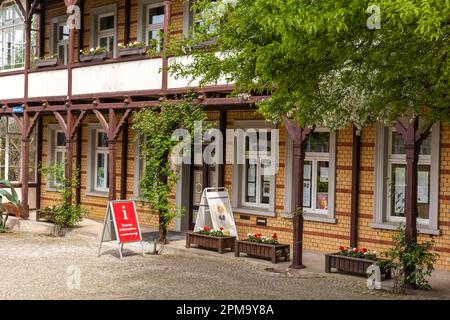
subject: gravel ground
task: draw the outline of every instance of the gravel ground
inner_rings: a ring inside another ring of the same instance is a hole
[[[262,264],[247,263],[241,259],[232,259],[215,255],[202,255],[181,250],[166,250],[162,255],[156,256],[148,254],[144,256],[125,249],[125,259],[119,260],[113,246],[105,245],[101,258],[97,257],[98,243],[94,237],[86,235],[75,235],[65,238],[55,238],[50,236],[24,233],[0,234],[0,272],[2,276],[0,283],[0,299],[209,299],[393,299],[402,299],[435,298],[432,292],[420,292],[413,295],[404,295],[394,294],[387,291],[373,291],[366,288],[364,278],[335,274],[314,273],[303,270],[294,270],[287,272],[272,272],[265,270],[267,266]]]

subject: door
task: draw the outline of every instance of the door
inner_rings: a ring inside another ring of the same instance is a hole
[[[205,164],[199,165],[191,164],[191,188],[190,195],[189,224],[191,230],[193,230],[195,225],[196,220],[198,211],[200,206],[203,190],[210,187],[217,187],[217,169],[215,165],[209,165]]]

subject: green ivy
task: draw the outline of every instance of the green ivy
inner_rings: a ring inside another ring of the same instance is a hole
[[[159,224],[160,234],[159,241],[163,242],[167,242],[167,235],[168,227],[173,218],[182,214],[185,208],[178,208],[168,199],[176,184],[178,177],[176,173],[176,169],[171,163],[170,159],[173,149],[179,142],[172,140],[172,134],[177,129],[186,129],[193,137],[194,127],[194,121],[206,121],[206,115],[200,106],[196,105],[189,99],[180,99],[178,100],[162,102],[158,108],[150,107],[145,107],[134,115],[133,123],[133,128],[142,136],[144,141],[141,145],[141,156],[145,161],[144,173],[140,182],[141,194],[142,198],[149,203],[152,208],[159,216]]]

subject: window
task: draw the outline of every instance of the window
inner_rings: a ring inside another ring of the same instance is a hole
[[[95,137],[96,135],[95,150],[94,159],[95,163],[94,168],[95,168],[94,181],[94,190],[102,192],[108,192],[109,188],[108,151],[108,140],[107,135],[104,131],[100,130],[96,130]]]
[[[59,59],[61,59],[66,65],[68,60],[68,49],[69,33],[69,29],[66,23],[66,16],[62,16],[57,18],[53,20],[53,53],[57,54]]]
[[[11,117],[0,117],[0,179],[5,179],[14,182],[20,182],[21,178],[21,135],[20,130],[16,124],[15,120]],[[29,159],[30,163],[29,168],[29,182],[36,182],[36,158],[35,137],[33,134],[30,144],[30,152]]]
[[[59,125],[48,125],[49,139],[49,164],[59,164],[63,166],[65,172],[66,143],[65,139],[65,135],[63,131],[59,129]],[[61,181],[58,181],[57,177],[53,177],[48,183],[48,188],[54,188],[61,184]]]
[[[164,5],[161,3],[157,4],[152,4],[147,6],[146,32],[145,37],[145,43],[149,44],[152,40],[156,40],[158,44],[156,48],[158,52],[162,50],[163,46],[163,37],[161,36],[164,30]]]
[[[336,172],[335,168],[336,164],[336,145],[337,133],[324,128],[316,128],[303,145],[305,149],[305,154],[303,180],[303,200],[304,216],[305,220],[309,220],[330,223],[335,223],[335,194]],[[288,218],[292,218],[292,213],[295,209],[295,183],[293,175],[294,165],[293,142],[290,136],[286,133],[286,152],[284,203],[284,216]]]
[[[256,134],[256,141],[252,142],[251,136],[246,136],[245,160],[243,184],[243,199],[242,204],[250,207],[252,206],[269,208],[271,191],[274,176],[270,175],[264,174],[265,168],[269,169],[271,161],[270,154],[270,141],[271,143],[270,132],[266,129],[261,129]],[[266,151],[267,155],[261,155],[259,151]],[[263,144],[266,147],[260,148]]]
[[[304,165],[303,200],[303,207],[306,213],[307,212],[326,214],[328,213],[328,205],[329,199],[328,195],[329,183],[329,167],[330,155],[329,151],[330,137],[330,133],[317,128],[317,131],[313,132],[305,142],[304,148],[306,149]]]
[[[376,186],[375,190],[374,221],[372,228],[395,229],[405,218],[405,199],[407,182],[406,177],[406,159],[405,150],[402,138],[396,130],[379,123],[377,127],[375,170]],[[440,124],[433,124],[430,134],[422,143],[420,149],[418,164],[417,207],[418,214],[417,219],[418,232],[439,235],[438,224],[439,200],[439,154]]]
[[[403,221],[405,216],[406,175],[406,159],[405,150],[402,138],[400,134],[396,132],[394,128],[390,128],[389,132],[388,179],[391,183],[387,189],[389,202],[388,211],[388,220],[393,221]],[[431,133],[421,144],[418,165],[417,207],[418,211],[418,222],[423,224],[428,223],[429,216],[430,196],[430,182],[431,160]]]
[[[238,212],[245,213],[271,216],[275,216],[275,180],[278,163],[278,132],[275,127],[271,127],[264,121],[254,120],[256,121],[235,121],[235,132],[227,132],[228,135],[233,134],[233,136],[227,136],[227,141],[232,141],[235,154],[233,169],[233,188],[232,203]]]
[[[100,47],[104,48],[115,56],[117,37],[117,5],[113,4],[91,10],[91,30],[90,47]]]
[[[0,6],[0,70],[6,70],[24,67],[24,51],[25,35],[23,18],[15,1],[5,1]]]
[[[115,18],[113,13],[106,13],[108,14],[98,15],[98,25],[97,46],[99,47],[106,48],[109,52],[113,52],[115,45]]]

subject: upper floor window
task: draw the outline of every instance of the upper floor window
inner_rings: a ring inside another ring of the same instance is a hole
[[[98,16],[98,29],[97,42],[99,47],[105,48],[110,52],[114,51],[115,41],[115,17],[113,13],[103,14]]]
[[[61,16],[52,19],[52,33],[51,44],[52,52],[57,55],[59,59],[63,61],[64,64],[67,64],[68,60],[69,34],[69,29],[66,23],[67,17],[65,16]]]
[[[152,40],[156,40],[157,46],[157,51],[161,51],[163,47],[163,37],[161,36],[164,30],[164,6],[162,2],[157,4],[151,4],[147,6],[146,33],[146,43],[149,44]]]
[[[90,42],[90,47],[100,47],[104,48],[109,52],[110,52],[114,55],[116,50],[117,36],[117,4],[96,8],[91,10],[91,29],[92,27]]]
[[[209,15],[210,17],[212,11],[216,9],[217,0],[211,0],[211,5],[206,8],[202,10],[195,5],[196,0],[185,1],[184,14],[184,24],[183,28],[184,30],[184,34],[187,35],[189,31],[194,31],[200,29],[207,33],[212,33],[216,30],[214,24],[207,20]],[[202,29],[205,28],[205,30]]]
[[[7,70],[24,67],[24,51],[25,35],[23,18],[15,1],[5,1],[0,6],[0,70]]]

